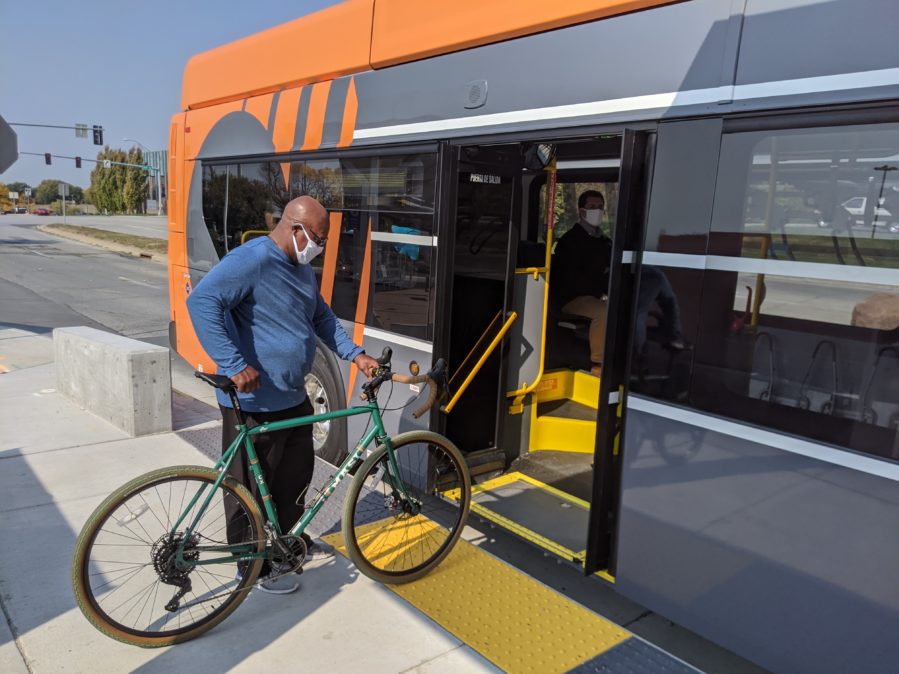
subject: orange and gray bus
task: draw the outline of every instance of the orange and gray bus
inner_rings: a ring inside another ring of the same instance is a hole
[[[899,642],[887,627],[899,622],[899,50],[894,46],[899,7],[891,0],[600,0],[421,3],[411,0],[353,0],[195,56],[185,68],[181,111],[171,120],[169,211],[172,344],[195,368],[215,368],[196,341],[184,303],[192,288],[227,251],[269,231],[287,200],[314,195],[331,213],[331,240],[316,269],[322,294],[350,333],[373,354],[391,345],[396,368],[445,356],[453,372],[449,396],[428,420],[398,415],[395,431],[427,424],[448,434],[464,451],[476,478],[473,512],[578,566],[645,606],[772,670],[796,672],[892,671],[899,660]],[[602,196],[601,235],[611,242],[608,263],[564,268],[591,288],[607,276],[608,285],[592,293],[596,315],[570,314],[551,292],[563,266],[559,241],[583,224],[577,198],[589,190]],[[306,384],[319,409],[353,405],[361,383],[355,371],[322,349]],[[322,459],[337,461],[360,429],[333,424],[316,428],[315,445]],[[592,320],[601,320],[601,371],[589,344]],[[388,407],[400,407],[419,392],[397,385]]]

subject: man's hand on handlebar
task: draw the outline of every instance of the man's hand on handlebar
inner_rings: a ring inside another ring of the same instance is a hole
[[[377,360],[364,353],[360,353],[353,361],[354,363],[365,376],[370,380],[373,376],[374,372],[380,365]]]
[[[242,393],[248,393],[257,390],[260,386],[261,382],[259,373],[251,366],[247,366],[244,370],[230,377],[231,381],[233,381],[238,391]]]

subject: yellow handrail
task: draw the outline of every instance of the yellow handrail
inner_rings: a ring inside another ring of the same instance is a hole
[[[480,348],[487,336],[502,317],[502,310],[497,312],[497,313],[459,366],[449,379],[448,385],[451,386],[458,376],[465,368],[471,358]]]
[[[545,261],[543,269],[545,273],[544,294],[539,363],[538,370],[534,380],[530,385],[525,385],[514,391],[507,392],[507,397],[521,399],[526,395],[534,391],[542,378],[545,364],[545,357],[548,307],[549,299],[549,286],[553,239],[554,210],[556,187],[556,163],[554,159],[545,169],[549,173],[550,187],[548,191],[546,220],[547,226],[546,238]],[[528,268],[528,273],[534,273],[535,281],[540,270],[534,271],[538,268]],[[520,401],[513,401],[513,405],[520,404]]]
[[[441,408],[443,412],[449,414],[488,358],[499,344],[519,315],[512,310],[497,334],[472,369],[452,398],[446,405]]]
[[[249,235],[268,235],[270,232],[267,230],[248,230],[243,232],[241,236],[241,245],[243,245]]]
[[[548,273],[548,267],[528,267],[524,268],[515,268],[515,275],[534,275],[534,280],[538,280],[540,273]]]

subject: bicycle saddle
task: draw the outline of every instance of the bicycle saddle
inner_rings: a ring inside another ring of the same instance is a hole
[[[228,376],[211,374],[195,371],[195,377],[196,377],[215,387],[224,391],[227,391],[235,387],[234,383]]]

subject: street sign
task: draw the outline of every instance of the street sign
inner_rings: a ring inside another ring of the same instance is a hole
[[[76,124],[75,127],[76,138],[87,138],[88,130],[88,124]]]
[[[106,159],[106,160],[103,161],[103,164],[104,168],[111,168],[112,165],[111,160]]]
[[[14,201],[18,200],[19,196],[18,192],[11,191],[7,194],[9,199]]]
[[[18,158],[17,135],[0,115],[0,173],[2,173],[12,165]]]
[[[26,198],[30,198],[32,195],[32,189],[30,188],[25,188],[24,190],[24,194]]]
[[[62,182],[58,182],[58,193],[61,197],[65,198],[67,195],[67,190],[68,186],[67,183]]]

